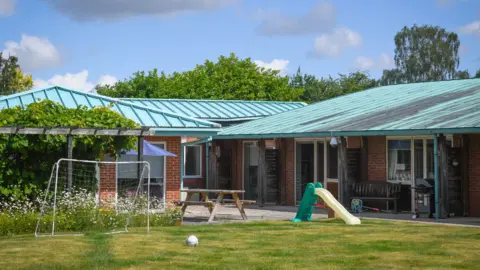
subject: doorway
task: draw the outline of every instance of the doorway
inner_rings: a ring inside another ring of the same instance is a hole
[[[257,200],[257,187],[258,157],[258,148],[255,142],[245,142],[243,147],[244,157],[244,173],[243,171],[244,179],[244,188],[245,192],[244,197],[247,200]]]
[[[314,142],[296,142],[296,198],[297,202],[301,201],[307,184],[315,181],[314,175],[315,169],[315,162],[314,157],[315,151]]]

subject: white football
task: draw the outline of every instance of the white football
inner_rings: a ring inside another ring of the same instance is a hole
[[[189,246],[194,246],[194,247],[198,245],[198,240],[196,236],[192,235],[191,235],[187,238],[186,243],[186,245]]]

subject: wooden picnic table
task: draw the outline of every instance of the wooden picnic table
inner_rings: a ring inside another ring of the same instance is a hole
[[[244,204],[255,203],[255,201],[244,200],[240,200],[239,195],[246,192],[243,190],[226,190],[204,189],[182,189],[181,192],[187,193],[186,199],[183,201],[178,201],[178,204],[182,205],[181,209],[183,214],[184,214],[188,205],[203,205],[209,209],[210,215],[208,222],[212,222],[214,219],[217,212],[222,205],[230,202],[234,204],[237,208],[242,216],[243,220],[247,220],[247,217],[243,207]],[[194,194],[201,194],[201,201],[192,201],[191,199]],[[209,193],[214,193],[217,197],[213,200],[208,197]],[[231,200],[224,199],[224,195],[233,195]]]

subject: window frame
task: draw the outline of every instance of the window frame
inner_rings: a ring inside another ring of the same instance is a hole
[[[184,154],[183,160],[184,168],[183,177],[184,179],[195,178],[202,178],[203,172],[203,149],[202,145],[191,145],[189,146],[184,146],[185,156]],[[187,175],[186,164],[186,160],[187,156],[186,151],[187,153],[187,147],[197,147],[200,149],[199,152],[199,174],[197,175]]]

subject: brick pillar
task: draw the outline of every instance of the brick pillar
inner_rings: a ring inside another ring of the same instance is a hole
[[[286,139],[284,144],[286,152],[286,164],[284,168],[285,172],[286,194],[286,205],[295,205],[295,171],[294,173],[295,162],[294,147],[295,143],[293,138]],[[296,199],[301,199],[300,197]]]
[[[387,174],[386,161],[387,157],[386,152],[386,136],[372,136],[368,138],[368,180],[379,181],[386,181]]]
[[[101,164],[99,165],[100,169],[100,200],[103,202],[111,202],[115,200],[116,188],[116,165],[114,164]]]
[[[469,216],[476,217],[480,217],[480,135],[476,134],[474,135],[470,135],[470,139],[469,164],[468,191],[469,197]]]
[[[235,188],[239,190],[243,190],[243,141],[239,140],[236,140],[235,145],[236,149],[235,154],[235,164],[232,164],[233,168],[233,174],[235,175],[236,183],[236,184]]]

